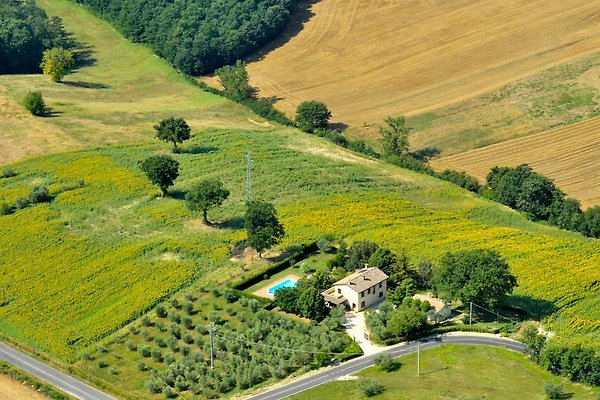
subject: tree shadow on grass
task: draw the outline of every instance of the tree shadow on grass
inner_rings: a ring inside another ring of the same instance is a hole
[[[179,200],[184,200],[187,192],[182,190],[176,189],[172,189],[168,191],[168,197],[170,197]]]
[[[396,360],[392,360],[387,366],[386,365],[385,372],[394,372],[400,369],[403,365],[400,361]]]
[[[556,312],[556,305],[549,301],[519,294],[520,295],[512,295],[508,297],[507,303],[503,308],[504,310],[513,311],[524,316],[540,320]]]
[[[87,43],[75,42],[75,45],[73,51],[75,59],[75,69],[93,66],[97,64],[97,59],[93,55],[95,52],[94,47]]]
[[[98,83],[87,82],[79,81],[64,81],[61,83],[67,86],[79,88],[96,89],[109,89],[110,87],[104,84]]]
[[[338,130],[338,131],[342,132],[348,128],[350,126],[342,122],[336,122],[334,123],[330,123],[329,126],[332,129]]]
[[[434,147],[428,147],[421,149],[411,153],[411,155],[418,160],[423,161],[425,162],[434,157],[438,156],[441,152],[440,150]]]
[[[265,100],[271,104],[274,104],[279,101],[284,100],[284,98],[279,96],[271,96],[262,98],[261,99]]]
[[[214,226],[221,229],[226,229],[239,230],[244,228],[245,219],[242,217],[235,217],[229,219],[222,222],[213,224],[213,226]]]
[[[42,116],[42,117],[47,118],[52,118],[59,117],[59,116],[64,113],[62,111],[58,111],[51,108],[46,107],[46,108]]]
[[[178,148],[178,153],[181,154],[204,154],[218,151],[220,149],[219,148],[211,146],[193,146],[195,147],[185,148]]]

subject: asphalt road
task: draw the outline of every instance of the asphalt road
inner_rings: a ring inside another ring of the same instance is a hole
[[[12,347],[0,342],[0,359],[17,367],[61,390],[79,399],[86,400],[114,400],[116,399],[82,382],[20,352]]]
[[[377,354],[369,356],[365,356],[352,360],[309,377],[297,380],[281,387],[273,389],[251,397],[247,400],[273,400],[285,398],[344,376],[374,365],[374,360]],[[496,337],[490,337],[466,335],[454,335],[452,336],[443,336],[426,339],[408,344],[396,346],[380,353],[379,354],[387,353],[395,357],[412,353],[417,351],[417,347],[419,344],[421,349],[427,349],[451,343],[455,344],[484,345],[503,348],[518,352],[524,352],[524,348],[522,344],[513,340]]]

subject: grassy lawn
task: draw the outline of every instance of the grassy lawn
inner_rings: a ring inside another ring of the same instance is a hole
[[[45,9],[50,16],[57,15],[63,19],[66,28],[80,44],[79,54],[87,53],[86,60],[74,73],[65,76],[64,83],[58,84],[41,75],[22,75],[0,76],[0,123],[3,127],[3,145],[0,151],[0,165],[32,155],[88,147],[147,141],[153,138],[153,125],[160,119],[174,115],[187,119],[194,132],[209,127],[261,128],[249,120],[263,121],[241,106],[217,96],[204,92],[190,84],[164,61],[143,46],[130,43],[106,23],[89,14],[85,8],[67,0],[38,0],[38,4]],[[46,118],[33,117],[18,104],[29,90],[40,90],[53,116]]]
[[[480,346],[446,345],[442,347],[421,352],[421,375],[416,377],[417,365],[417,355],[413,354],[397,359],[403,364],[399,370],[390,373],[382,372],[376,367],[372,367],[358,373],[358,380],[340,381],[326,384],[289,398],[296,400],[329,399],[333,400],[356,399],[366,398],[357,384],[365,378],[384,384],[386,390],[372,399],[407,400],[493,399],[512,400],[545,400],[544,387],[546,382],[558,383],[563,382],[565,386],[565,392],[571,394],[573,399],[592,400],[600,393],[582,385],[574,384],[552,375],[532,363],[523,356],[506,350]]]

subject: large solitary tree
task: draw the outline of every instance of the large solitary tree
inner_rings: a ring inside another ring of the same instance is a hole
[[[174,147],[174,151],[177,151],[177,144],[189,139],[190,137],[191,130],[185,119],[171,117],[170,118],[164,119],[154,126],[157,138],[166,142],[172,142]]]
[[[239,101],[248,99],[253,96],[253,91],[249,83],[249,76],[246,68],[246,64],[239,60],[232,66],[225,66],[216,70],[215,72],[218,77],[219,81],[223,87],[225,92],[234,99]]]
[[[245,219],[245,228],[248,235],[247,244],[258,252],[259,257],[262,257],[262,252],[278,243],[281,238],[285,235],[284,227],[279,222],[275,208],[273,204],[259,201],[253,201],[247,204]]]
[[[505,298],[517,285],[516,277],[510,273],[508,265],[496,251],[478,249],[469,251],[461,251],[453,253],[446,253],[442,258],[434,277],[435,287],[442,297],[448,300],[460,300],[465,304],[471,302],[488,307],[493,308],[502,302]]]
[[[74,65],[74,57],[72,52],[61,47],[56,47],[44,51],[41,64],[40,65],[44,74],[50,77],[53,82],[61,82],[64,76]]]
[[[317,101],[304,101],[298,105],[296,112],[296,123],[299,128],[306,132],[312,133],[314,130],[327,128],[329,121],[331,117],[331,113],[325,104]]]
[[[159,155],[150,157],[142,161],[140,164],[141,169],[153,183],[161,189],[163,196],[167,194],[168,188],[173,185],[174,181],[179,176],[179,163],[172,158],[166,155]]]
[[[385,126],[378,128],[382,137],[382,143],[385,154],[392,156],[397,156],[401,157],[407,155],[409,148],[408,137],[409,129],[406,125],[405,117],[401,116],[393,117],[389,116],[384,119]]]
[[[207,212],[209,208],[220,206],[229,196],[230,192],[223,186],[222,182],[216,179],[202,181],[197,184],[186,194],[185,199],[189,209],[192,211],[202,211],[204,223],[208,225],[210,224],[207,218]]]

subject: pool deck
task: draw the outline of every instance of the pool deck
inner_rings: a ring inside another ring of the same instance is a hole
[[[298,281],[303,278],[299,276],[294,274],[290,274],[290,275],[285,276],[274,282],[267,284],[256,291],[252,294],[262,297],[270,299],[272,299],[275,297],[273,295],[269,294],[268,289],[274,286],[275,286],[288,279],[292,279],[296,281]]]

